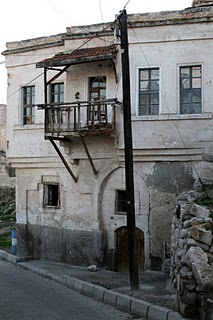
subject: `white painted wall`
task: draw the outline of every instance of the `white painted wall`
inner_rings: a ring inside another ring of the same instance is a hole
[[[174,21],[170,25],[162,23],[166,17],[165,13],[147,16],[141,15],[131,17],[133,25],[137,23],[137,27],[129,29],[130,70],[134,156],[136,213],[136,225],[145,233],[145,266],[150,267],[149,253],[157,257],[164,257],[164,246],[169,240],[171,215],[176,195],[169,187],[162,191],[159,186],[158,176],[154,177],[158,163],[180,163],[190,174],[194,180],[198,179],[197,172],[202,177],[208,177],[212,172],[212,161],[201,161],[206,157],[211,160],[213,156],[212,123],[212,76],[213,72],[212,59],[213,40],[212,35],[212,22],[204,23],[195,22],[195,17],[187,12],[168,13],[168,21]],[[6,65],[8,69],[7,134],[7,156],[16,169],[17,179],[17,222],[21,224],[30,223],[34,225],[48,226],[73,230],[91,231],[103,229],[107,231],[107,249],[115,249],[114,231],[127,223],[125,217],[115,215],[115,189],[125,189],[124,169],[124,153],[122,107],[117,107],[117,138],[85,138],[99,175],[94,175],[82,145],[77,139],[72,139],[71,145],[61,143],[60,149],[64,154],[78,180],[76,184],[69,175],[57,155],[50,142],[44,140],[44,114],[42,110],[36,110],[35,125],[22,125],[21,116],[21,87],[29,83],[36,86],[36,104],[44,103],[43,76],[39,76],[43,70],[34,68],[36,63],[59,52],[75,49],[87,39],[79,27],[69,29],[65,41],[48,47],[48,44],[61,40],[61,36],[28,40],[24,42],[8,44],[6,55]],[[65,101],[73,101],[76,91],[80,92],[80,100],[88,100],[88,77],[102,75],[107,76],[107,98],[117,97],[122,102],[122,89],[120,56],[118,53],[116,65],[118,83],[116,83],[114,70],[109,62],[85,64],[73,66],[56,81],[65,81]],[[179,66],[202,64],[203,98],[203,112],[199,115],[179,115]],[[138,117],[138,71],[140,67],[160,67],[160,80],[161,100],[159,116]],[[56,179],[61,185],[61,208],[57,210],[43,208],[43,182]],[[93,38],[86,46],[91,47],[107,44],[113,40],[113,34],[99,38]],[[177,183],[177,190],[181,190],[180,181],[174,181],[171,175],[171,185]],[[191,23],[178,23],[183,18],[191,19]],[[151,26],[152,20],[157,18],[161,23]],[[213,8],[205,13],[213,19]],[[146,183],[149,176],[153,184]],[[55,73],[49,72],[49,78]],[[201,11],[202,18],[206,15]],[[34,49],[29,49],[34,44]],[[146,18],[148,22],[144,25]]]

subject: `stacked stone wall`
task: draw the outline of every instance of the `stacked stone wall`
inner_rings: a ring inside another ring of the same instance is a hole
[[[178,204],[174,213],[172,227],[171,252],[171,279],[177,291],[177,299],[179,310],[184,317],[191,317],[199,315],[200,319],[205,320],[213,320],[213,233],[213,227],[211,206],[212,198],[212,184],[210,184],[209,192],[210,198],[206,192],[201,193],[196,191],[191,191],[183,193],[178,197]],[[202,200],[208,204],[205,207],[196,203]]]

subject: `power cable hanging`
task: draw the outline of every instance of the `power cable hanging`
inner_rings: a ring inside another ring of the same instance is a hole
[[[102,22],[103,24],[103,18],[102,5],[101,0],[99,0],[100,13]]]
[[[182,142],[183,146],[187,153],[187,155],[192,166],[195,172],[202,187],[207,198],[210,202],[212,204],[213,204],[211,199],[207,192],[206,186],[205,185],[202,180],[194,163],[185,142],[174,118],[173,117],[169,107],[166,100],[161,91],[161,89],[159,89],[160,95],[165,105],[166,106],[171,117],[170,117]],[[141,44],[138,39],[137,36],[133,27],[131,27],[131,29],[133,32],[135,36],[136,40],[140,47],[142,53],[146,62],[148,67],[150,67],[149,61],[148,60],[143,49]],[[130,24],[131,26],[131,23]]]
[[[100,33],[106,30],[112,26],[113,24],[114,26],[114,22],[111,23],[104,28],[104,29],[93,36],[92,36],[88,39],[82,44],[77,48],[70,52],[71,51],[64,51],[67,52],[71,53],[76,51],[82,48],[82,47],[93,39],[97,37],[98,37],[98,33]],[[24,85],[26,86],[33,82],[33,81],[37,79],[45,73],[43,72],[36,77]],[[21,88],[19,88],[8,96],[7,95],[7,99],[9,98],[21,90]],[[2,63],[6,63],[4,62],[6,61],[2,62]]]
[[[35,80],[37,79],[45,73],[43,71],[42,73],[38,75],[38,76],[34,78],[30,81],[23,86],[25,86],[29,85],[31,83]],[[21,88],[18,89],[12,93],[8,96],[7,95],[7,100],[9,98],[18,92],[21,91]]]

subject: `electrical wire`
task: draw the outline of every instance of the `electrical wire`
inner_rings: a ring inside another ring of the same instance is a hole
[[[99,0],[100,13],[102,22],[103,24],[103,18],[102,5],[101,0]]]
[[[37,76],[24,85],[25,86],[29,85],[30,84],[44,74],[44,72],[43,72]],[[23,88],[20,88],[18,89],[12,93],[8,96],[7,95],[7,99],[14,95],[22,89]]]
[[[49,4],[56,13],[61,16],[65,18],[68,22],[72,24],[72,18],[69,16],[65,14],[65,12],[58,7],[53,0],[48,0]],[[87,28],[84,26],[78,26],[82,31],[87,33],[88,32],[88,28]]]
[[[53,0],[48,0],[49,5],[50,5],[55,12],[59,15],[60,15],[64,18],[70,23],[73,23],[71,22],[72,20],[70,16],[69,18],[69,16],[65,14],[65,12],[58,7],[57,6]]]
[[[88,43],[93,39],[98,36],[97,35],[97,34],[93,36],[92,36],[88,39],[82,44],[77,48],[74,50],[70,52],[71,51],[65,51],[71,53],[76,51],[80,49]],[[28,85],[38,78],[45,73],[43,71],[42,73],[30,81],[26,84],[23,86],[27,86]],[[7,99],[9,98],[21,90],[21,88],[19,88],[8,96],[7,95]],[[98,32],[100,33],[106,30],[111,27],[114,23],[115,22],[111,23],[105,27],[102,31]]]

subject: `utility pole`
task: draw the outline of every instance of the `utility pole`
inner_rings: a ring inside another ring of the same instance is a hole
[[[129,253],[129,266],[130,282],[131,290],[139,290],[138,260],[136,237],[135,214],[134,187],[133,155],[132,146],[132,137],[131,114],[130,84],[129,63],[128,36],[127,25],[127,13],[125,9],[124,9],[117,18],[119,22],[120,35],[121,47],[122,69],[123,95],[123,109],[124,131],[124,139],[125,161],[126,192],[127,214],[127,227],[128,231]]]

